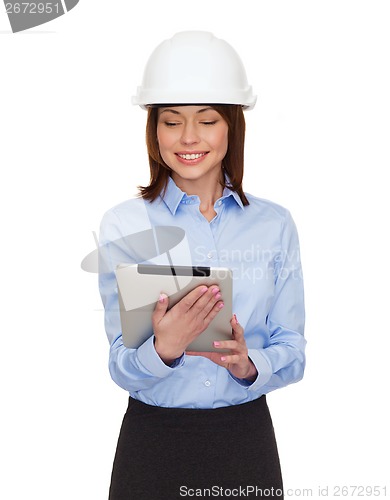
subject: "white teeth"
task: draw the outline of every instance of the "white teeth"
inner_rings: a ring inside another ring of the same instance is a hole
[[[177,155],[184,159],[189,160],[197,159],[205,155],[205,153],[200,153],[202,154],[181,154]]]

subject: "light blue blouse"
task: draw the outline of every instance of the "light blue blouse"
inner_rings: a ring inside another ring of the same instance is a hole
[[[134,398],[148,404],[166,407],[201,408],[215,408],[248,402],[276,389],[298,381],[302,378],[305,366],[304,311],[303,285],[298,238],[295,225],[288,211],[279,205],[246,193],[250,205],[244,206],[237,194],[228,188],[224,189],[223,196],[213,205],[217,215],[209,223],[199,210],[200,199],[196,196],[188,196],[170,179],[165,194],[151,203],[139,198],[130,199],[107,211],[101,222],[99,243],[104,250],[104,264],[99,275],[99,289],[105,309],[105,327],[110,344],[109,369],[113,380]],[[155,351],[152,330],[149,339],[137,349],[127,349],[122,342],[117,287],[114,270],[119,262],[143,262],[166,264],[223,267],[229,267],[233,272],[233,310],[244,329],[250,357],[258,371],[257,379],[251,384],[233,377],[226,368],[218,366],[206,358],[183,355],[170,366],[165,365]],[[159,226],[175,226],[185,231],[183,240],[170,251],[148,255],[128,245],[128,236],[149,230],[150,235]]]

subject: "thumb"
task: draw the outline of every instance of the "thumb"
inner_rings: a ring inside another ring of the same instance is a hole
[[[167,310],[169,301],[167,294],[161,293],[155,307],[153,314],[153,322],[155,323],[159,323],[164,316]]]

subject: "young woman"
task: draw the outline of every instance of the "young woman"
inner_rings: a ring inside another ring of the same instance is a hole
[[[100,289],[105,309],[106,330],[110,341],[110,373],[115,382],[130,393],[129,405],[123,421],[114,462],[109,498],[113,500],[172,499],[187,496],[255,496],[283,497],[282,477],[274,432],[265,396],[268,392],[302,379],[305,357],[303,290],[297,232],[289,212],[281,206],[245,193],[242,188],[245,126],[243,110],[254,106],[255,100],[240,59],[230,45],[206,32],[182,32],[158,46],[149,60],[135,102],[145,108],[148,114],[146,135],[151,175],[149,185],[140,188],[140,196],[117,205],[103,216],[99,241],[108,251],[108,270],[100,274]],[[213,352],[192,352],[187,349],[190,343],[207,328],[225,305],[218,286],[198,286],[170,309],[167,294],[157,296],[150,336],[138,349],[125,348],[122,341],[115,267],[120,262],[141,262],[149,259],[148,255],[128,246],[127,236],[148,228],[175,226],[184,229],[187,246],[172,253],[173,264],[230,268],[233,273],[233,315],[231,319],[231,340],[215,339]]]

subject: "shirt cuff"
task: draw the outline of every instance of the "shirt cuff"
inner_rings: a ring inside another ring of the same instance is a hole
[[[253,391],[266,384],[271,377],[272,371],[266,359],[261,355],[257,349],[248,349],[248,356],[252,362],[255,366],[257,371],[257,375],[256,379],[252,382],[250,382],[244,378],[236,378],[233,374],[229,372],[229,374],[237,383],[241,385],[246,389]]]
[[[172,365],[168,366],[163,362],[156,351],[154,347],[154,337],[153,335],[143,343],[137,350],[137,355],[139,363],[143,365],[151,374],[157,377],[163,378],[171,374],[174,369],[184,364],[184,354],[173,362]]]
[[[256,349],[248,349],[248,356],[251,360],[257,369],[258,375],[254,382],[251,383],[244,379],[239,379],[230,374],[232,378],[245,388],[249,390],[257,390],[263,386],[268,382],[272,375],[272,371],[270,366],[266,358],[262,355],[260,351]]]

